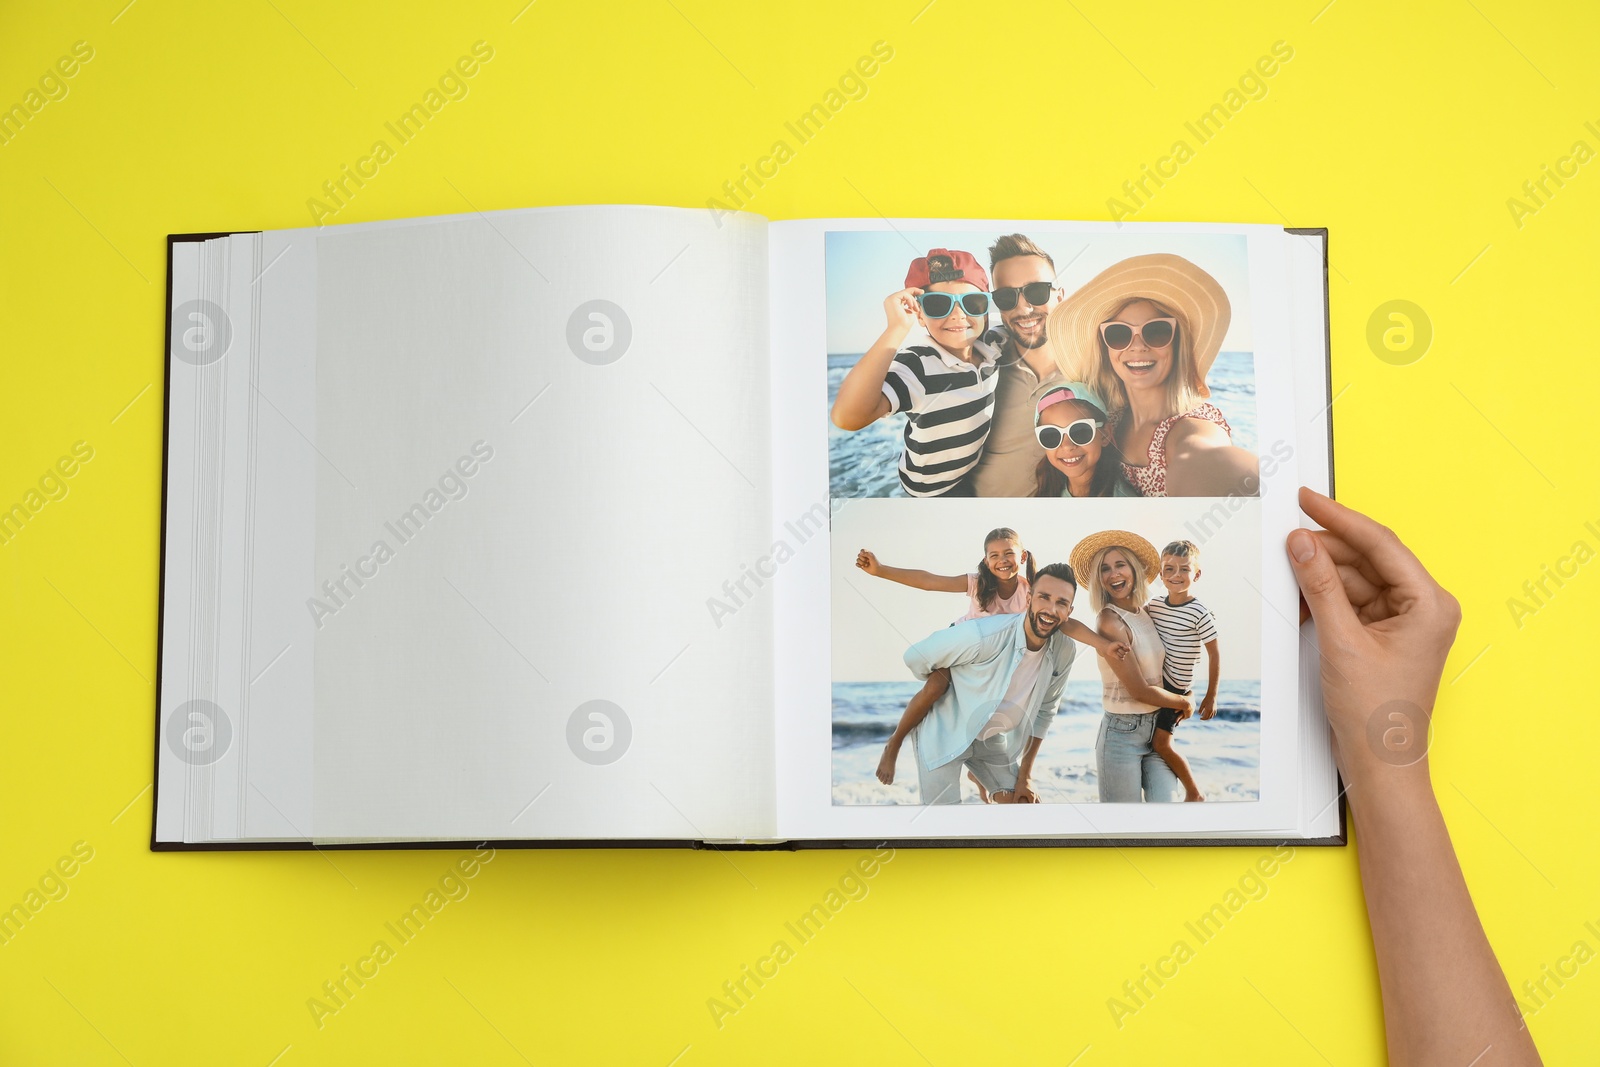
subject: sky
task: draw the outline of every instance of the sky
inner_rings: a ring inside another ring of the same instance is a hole
[[[826,234],[827,352],[856,354],[865,351],[886,327],[883,299],[902,288],[911,260],[938,246],[969,251],[988,269],[988,247],[999,233],[948,231],[836,231]],[[1252,352],[1246,238],[1241,234],[1177,234],[1141,233],[1081,234],[1035,229],[1026,234],[1051,255],[1058,273],[1058,282],[1069,295],[1106,268],[1128,256],[1167,251],[1185,257],[1211,273],[1223,287],[1232,305],[1232,320],[1222,346],[1224,351]],[[999,326],[998,313],[990,312],[993,325]]]
[[[967,611],[964,594],[921,591],[869,575],[853,566],[857,551],[867,547],[882,563],[950,575],[972,571],[983,550],[982,539],[989,530],[1003,525],[1016,529],[1039,565],[1066,560],[1080,539],[1103,529],[1126,529],[1147,537],[1158,551],[1169,541],[1184,538],[1201,544],[1201,577],[1191,591],[1218,619],[1223,678],[1260,678],[1260,635],[1265,604],[1254,588],[1260,586],[1260,500],[1234,500],[1240,509],[1220,524],[1201,525],[1202,512],[1228,504],[1215,498],[1009,499],[872,499],[835,502],[831,542],[832,676],[834,681],[912,681],[902,659],[905,647],[954,621]],[[1086,589],[1079,589],[1073,616],[1092,626],[1094,618]],[[1090,659],[1080,659],[1072,677],[1095,679],[1100,675]],[[1287,625],[1279,617],[1268,612],[1268,625]],[[1156,596],[1166,591],[1158,582],[1150,588]]]

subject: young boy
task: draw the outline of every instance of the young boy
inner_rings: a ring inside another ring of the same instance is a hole
[[[911,263],[903,289],[886,298],[887,329],[842,380],[832,410],[832,420],[837,427],[854,432],[897,412],[907,413],[899,471],[900,483],[909,496],[972,495],[959,488],[980,457],[989,431],[1002,331],[989,329],[989,281],[986,273],[969,252],[936,248]],[[931,344],[899,348],[913,326],[920,324],[927,332]]]
[[[1208,657],[1208,690],[1198,709],[1203,721],[1215,717],[1220,661],[1217,631],[1212,613],[1190,594],[1190,587],[1202,576],[1198,562],[1199,548],[1188,540],[1179,540],[1168,544],[1161,553],[1161,579],[1167,590],[1166,596],[1149,601],[1145,609],[1155,625],[1165,648],[1164,687],[1175,693],[1190,695],[1193,673],[1203,645]],[[1170,708],[1158,709],[1152,746],[1186,787],[1185,801],[1201,801],[1205,799],[1195,782],[1187,761],[1172,746],[1174,726],[1189,715]]]

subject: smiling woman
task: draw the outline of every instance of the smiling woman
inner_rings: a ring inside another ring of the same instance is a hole
[[[1157,712],[1166,707],[1187,713],[1192,706],[1187,696],[1162,688],[1166,650],[1152,618],[1141,609],[1149,601],[1148,586],[1160,572],[1160,558],[1150,541],[1128,530],[1107,530],[1085,537],[1071,552],[1071,566],[1090,594],[1100,634],[1108,640],[1128,643],[1132,651],[1126,658],[1099,658],[1104,713],[1094,745],[1100,802],[1170,802],[1177,799],[1178,777],[1154,747]]]
[[[1255,495],[1259,485],[1258,457],[1232,444],[1232,430],[1220,409],[1211,403],[1206,379],[1231,322],[1231,304],[1217,279],[1185,258],[1169,254],[1151,254],[1127,258],[1102,272],[1052,311],[1047,329],[1057,362],[1066,378],[1085,382],[1108,401],[1112,436],[1122,455],[1123,476],[1145,497]]]

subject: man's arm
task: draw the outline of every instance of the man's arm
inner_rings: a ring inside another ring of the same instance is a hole
[[[1128,645],[1105,638],[1077,619],[1069,618],[1062,628],[1066,635],[1076,641],[1090,646],[1101,656],[1107,658],[1125,658],[1131,650]]]
[[[1067,683],[1075,656],[1075,650],[1068,646],[1073,653],[1067,660],[1061,672],[1053,676],[1048,687],[1042,697],[1039,709],[1034,719],[1033,726],[1030,732],[1035,742],[1043,738],[1052,724],[1064,696]]]
[[[919,680],[924,680],[936,669],[953,667],[976,661],[986,634],[972,624],[982,620],[972,620],[941,629],[907,648],[903,658],[906,665]]]
[[[1039,798],[1030,788],[1032,768],[1042,743],[1042,736],[1035,736],[1030,739],[1020,762],[1018,777],[1013,792],[1013,803],[1037,803]]]

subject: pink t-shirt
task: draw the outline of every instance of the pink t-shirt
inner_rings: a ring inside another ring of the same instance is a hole
[[[1019,575],[1014,593],[1008,598],[998,599],[992,610],[986,610],[978,601],[977,596],[978,574],[972,573],[967,576],[967,594],[969,598],[968,612],[956,621],[961,622],[992,615],[1025,613],[1031,592],[1029,582],[1025,576]]]

